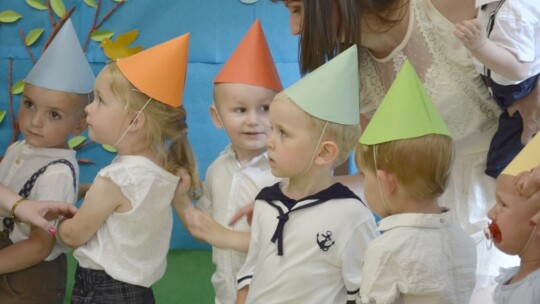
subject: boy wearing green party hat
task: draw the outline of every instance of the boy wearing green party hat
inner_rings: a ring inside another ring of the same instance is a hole
[[[357,48],[353,46],[275,97],[270,106],[270,119],[273,130],[267,141],[267,151],[273,176],[285,178],[289,180],[263,189],[256,198],[248,257],[238,276],[239,295],[236,303],[319,303],[322,299],[326,303],[354,303],[360,282],[361,267],[365,249],[370,241],[377,236],[373,215],[353,192],[333,179],[333,169],[345,160],[356,144],[359,134],[359,97],[357,61]]]
[[[68,140],[71,135],[76,135],[86,128],[84,108],[90,99],[89,95],[93,90],[95,77],[85,57],[70,19],[68,19],[27,76],[18,115],[18,125],[24,139],[14,143],[9,147],[4,158],[0,164],[0,182],[21,196],[13,208],[26,199],[60,201],[75,203],[77,199],[79,170],[76,157],[76,152],[69,147]],[[0,285],[0,303],[63,303],[65,293],[67,268],[66,255],[68,249],[50,235],[38,228],[22,223],[15,222],[12,218],[4,218],[0,241],[0,279],[10,285]]]
[[[474,242],[458,224],[454,224],[449,210],[438,205],[437,199],[445,190],[453,162],[453,142],[445,125],[425,91],[411,64],[407,60],[360,139],[356,154],[356,161],[365,179],[365,197],[371,209],[383,218],[379,223],[379,231],[385,233],[369,244],[365,255],[360,292],[360,303],[468,303],[475,285],[476,252]]]

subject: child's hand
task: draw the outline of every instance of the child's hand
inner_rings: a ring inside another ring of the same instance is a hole
[[[516,185],[522,196],[527,198],[527,203],[537,208],[538,208],[538,212],[532,217],[531,221],[535,223],[536,225],[540,224],[540,166],[538,166],[531,171],[520,173],[516,178]],[[540,235],[540,232],[537,233]]]
[[[487,36],[486,31],[478,19],[474,19],[470,20],[466,20],[456,24],[454,30],[454,35],[463,43],[466,48],[472,51],[477,49],[484,45],[487,40]]]
[[[191,177],[185,168],[180,168],[176,175],[180,178],[176,189],[173,198],[173,206],[182,210],[186,209],[192,205],[191,200],[189,197],[189,192],[191,184]]]
[[[243,217],[246,216],[248,224],[251,225],[252,221],[253,214],[254,208],[254,203],[250,203],[242,208],[234,214],[229,223],[230,226],[234,225],[235,223]]]

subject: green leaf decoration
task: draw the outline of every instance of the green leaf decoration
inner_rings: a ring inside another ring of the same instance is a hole
[[[44,31],[44,28],[37,28],[32,30],[28,33],[28,34],[25,39],[25,42],[27,46],[31,46],[33,44],[40,38]]]
[[[116,153],[117,151],[114,147],[106,144],[102,144],[103,149],[104,149],[109,152],[112,153]]]
[[[37,10],[38,10],[42,11],[47,10],[47,5],[45,5],[42,1],[38,0],[26,0],[26,3],[31,7]]]
[[[68,141],[68,143],[69,147],[73,149],[74,148],[78,147],[81,144],[86,140],[86,137],[84,136],[76,136],[72,138]]]
[[[114,2],[120,3],[125,2],[127,2],[127,0],[114,0]]]
[[[60,18],[64,16],[66,12],[66,10],[64,4],[62,0],[51,0],[50,2],[52,9],[56,15]]]
[[[0,13],[0,22],[7,23],[11,23],[15,22],[21,18],[22,18],[22,16],[16,12],[11,10],[6,10],[1,12]]]
[[[18,95],[22,93],[24,88],[24,81],[22,80],[20,80],[16,82],[12,87],[11,93],[14,95]]]
[[[3,110],[0,110],[0,123],[3,121],[6,115],[7,111]]]
[[[94,0],[84,0],[84,3],[89,6],[95,8],[97,8],[97,5]]]
[[[93,41],[100,42],[106,38],[111,38],[115,33],[111,31],[107,30],[97,30],[93,31],[90,37]]]

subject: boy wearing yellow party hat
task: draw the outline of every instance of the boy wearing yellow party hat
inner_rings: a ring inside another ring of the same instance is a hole
[[[0,241],[0,280],[9,284],[0,284],[0,303],[63,303],[67,278],[67,263],[66,254],[69,250],[49,234],[36,227],[14,221],[15,208],[26,199],[76,202],[79,172],[75,151],[68,146],[69,136],[78,134],[86,128],[84,108],[87,104],[93,87],[95,77],[85,57],[70,19],[68,19],[25,79],[25,85],[18,114],[18,125],[24,139],[10,145],[0,165],[0,182],[21,196],[13,205],[12,217],[4,218]],[[55,227],[58,221],[50,223]]]
[[[502,269],[501,274],[497,279],[498,284],[493,293],[493,301],[497,304],[521,303],[526,304],[540,303],[540,237],[537,233],[537,225],[529,219],[537,212],[538,208],[527,202],[527,198],[521,194],[516,178],[522,172],[531,170],[540,165],[540,136],[536,135],[520,152],[497,178],[496,190],[497,204],[489,210],[488,216],[492,221],[486,232],[486,237],[495,244],[498,249],[510,255],[517,255],[520,259],[520,265],[509,269]]]
[[[289,180],[263,189],[257,196],[253,213],[252,230],[247,259],[238,276],[238,303],[339,303],[354,302],[360,283],[360,276],[365,247],[377,234],[373,215],[352,191],[334,180],[333,169],[345,160],[356,144],[359,136],[359,95],[357,61],[357,48],[353,46],[276,96],[270,107],[270,118],[272,130],[267,141],[268,153],[272,174]]]
[[[215,304],[235,303],[236,295],[236,276],[245,259],[248,247],[250,226],[246,220],[239,221],[230,227],[226,228],[230,219],[238,210],[254,201],[255,197],[260,190],[275,183],[278,179],[271,174],[266,149],[266,140],[270,130],[268,111],[271,101],[282,88],[276,68],[259,20],[256,20],[214,80],[214,101],[210,108],[211,118],[216,128],[224,129],[231,143],[208,168],[204,188],[204,195],[199,201],[196,209],[191,207],[191,201],[184,199],[183,203],[175,201],[175,208],[189,231],[196,237],[213,245],[212,254],[216,270],[211,279],[215,292]]]
[[[445,190],[453,162],[453,142],[445,125],[425,91],[411,64],[407,60],[363,134],[356,152],[356,161],[364,177],[365,185],[364,190],[366,199],[371,209],[383,218],[378,225],[379,230],[384,233],[369,244],[365,255],[360,292],[360,303],[450,303],[459,304],[468,303],[475,285],[476,252],[474,242],[458,224],[454,223],[449,210],[438,205],[437,199]]]
[[[139,53],[109,64],[102,70],[96,80],[93,102],[86,107],[89,136],[97,142],[114,146],[118,154],[111,164],[101,170],[91,185],[79,210],[74,217],[63,221],[60,225],[58,235],[63,243],[75,249],[74,256],[78,262],[72,299],[72,303],[155,303],[151,286],[164,275],[172,227],[171,201],[180,180],[176,175],[182,167],[192,177],[181,180],[180,187],[189,188],[192,198],[197,198],[200,191],[195,160],[187,138],[186,113],[182,105],[182,97],[186,74],[189,34],[185,34]]]

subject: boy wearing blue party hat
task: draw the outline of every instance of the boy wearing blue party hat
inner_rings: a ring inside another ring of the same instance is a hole
[[[24,139],[14,143],[9,147],[0,165],[0,181],[22,197],[14,205],[13,209],[25,199],[39,200],[62,201],[75,203],[77,199],[79,170],[75,153],[68,145],[69,136],[81,133],[86,127],[84,107],[90,99],[89,94],[93,91],[94,75],[84,55],[71,21],[68,19],[25,79],[25,85],[18,114],[18,125]],[[0,241],[0,266],[1,280],[10,284],[0,284],[0,298],[2,303],[63,303],[65,292],[67,267],[66,256],[67,248],[56,241],[54,237],[38,228],[22,223],[15,222],[13,218],[4,218]]]
[[[356,195],[346,187],[334,180],[333,169],[344,161],[355,146],[359,136],[359,96],[356,46],[353,46],[275,97],[270,106],[270,117],[272,132],[267,140],[267,148],[272,174],[289,180],[263,189],[256,198],[252,224],[252,230],[247,259],[238,276],[238,303],[339,303],[354,302],[359,287],[364,251],[369,241],[377,236],[373,215]]]
[[[366,199],[371,209],[383,218],[377,226],[383,234],[370,243],[366,251],[363,269],[359,303],[435,303],[458,304],[468,303],[475,285],[476,253],[474,242],[454,220],[450,210],[439,206],[437,199],[445,191],[452,167],[454,150],[449,132],[423,87],[410,62],[406,62],[359,140],[360,144],[356,152],[356,162],[364,176],[364,190]]]

